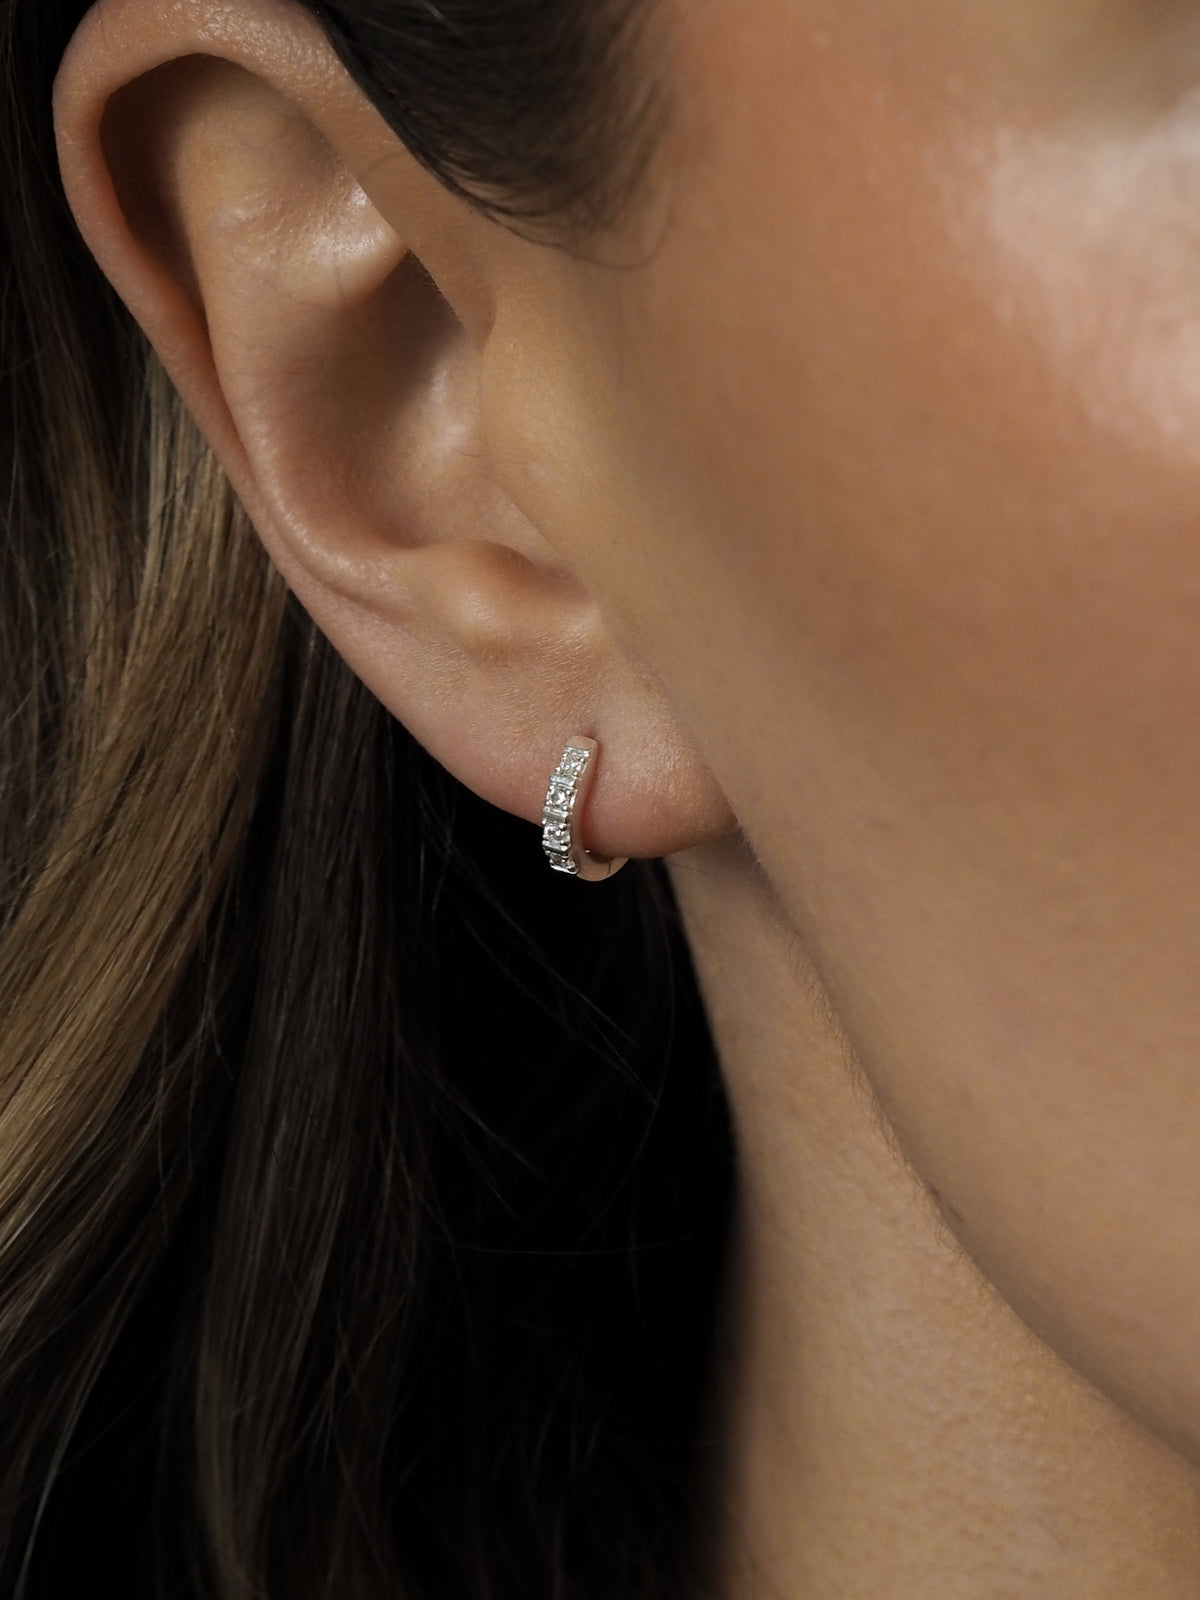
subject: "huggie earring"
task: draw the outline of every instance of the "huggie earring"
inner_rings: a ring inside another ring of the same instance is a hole
[[[577,818],[581,818],[594,777],[599,745],[594,739],[574,736],[569,742],[550,780],[543,811],[543,848],[553,870],[589,881],[600,881],[612,876],[626,864],[626,858],[608,860],[592,855],[583,848],[578,836],[579,830]]]

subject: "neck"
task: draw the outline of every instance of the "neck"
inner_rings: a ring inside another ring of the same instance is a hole
[[[989,1600],[1036,1595],[1042,1600],[1178,1600],[1200,1594],[1200,1473],[1105,1399],[1027,1330],[960,1249],[931,1196],[900,1154],[790,928],[746,851],[724,843],[675,860],[673,875],[725,1072],[738,1147],[740,1195],[720,1379],[713,1586],[723,1600],[876,1600]]]

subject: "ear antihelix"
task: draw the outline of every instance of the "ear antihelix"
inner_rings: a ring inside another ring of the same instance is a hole
[[[614,875],[626,864],[627,858],[604,858],[591,854],[582,845],[582,823],[588,797],[594,781],[599,754],[599,741],[583,736],[571,736],[551,777],[542,814],[543,848],[553,871],[593,882],[602,881]]]

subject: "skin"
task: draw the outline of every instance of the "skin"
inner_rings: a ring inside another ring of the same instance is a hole
[[[411,161],[348,81],[305,13],[281,2],[102,0],[76,38],[58,82],[57,111],[67,191],[92,249],[158,347],[287,579],[356,671],[462,780],[531,821],[567,735],[594,734],[604,755],[586,821],[588,846],[605,855],[669,854],[713,1019],[738,1129],[742,1193],[714,1427],[710,1580],[722,1597],[1177,1597],[1200,1592],[1200,864],[1200,22],[1180,0],[664,0],[656,24],[675,115],[643,195],[615,231],[582,255],[513,236],[446,195]]]

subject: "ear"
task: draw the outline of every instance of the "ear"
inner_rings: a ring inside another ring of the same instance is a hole
[[[408,154],[348,75],[308,11],[285,0],[101,0],[75,35],[55,86],[60,155],[67,196],[96,258],[145,330],[217,454],[283,577],[350,666],[445,766],[486,800],[536,821],[549,776],[570,735],[596,737],[602,753],[582,830],[588,849],[605,856],[665,855],[731,831],[734,819],[654,680],[614,644],[596,602],[557,553],[553,528],[536,526],[505,491],[490,450],[493,432],[513,449],[513,428],[492,426],[515,396],[481,375],[505,299],[527,293],[529,253],[548,248],[519,239],[444,190]]]

